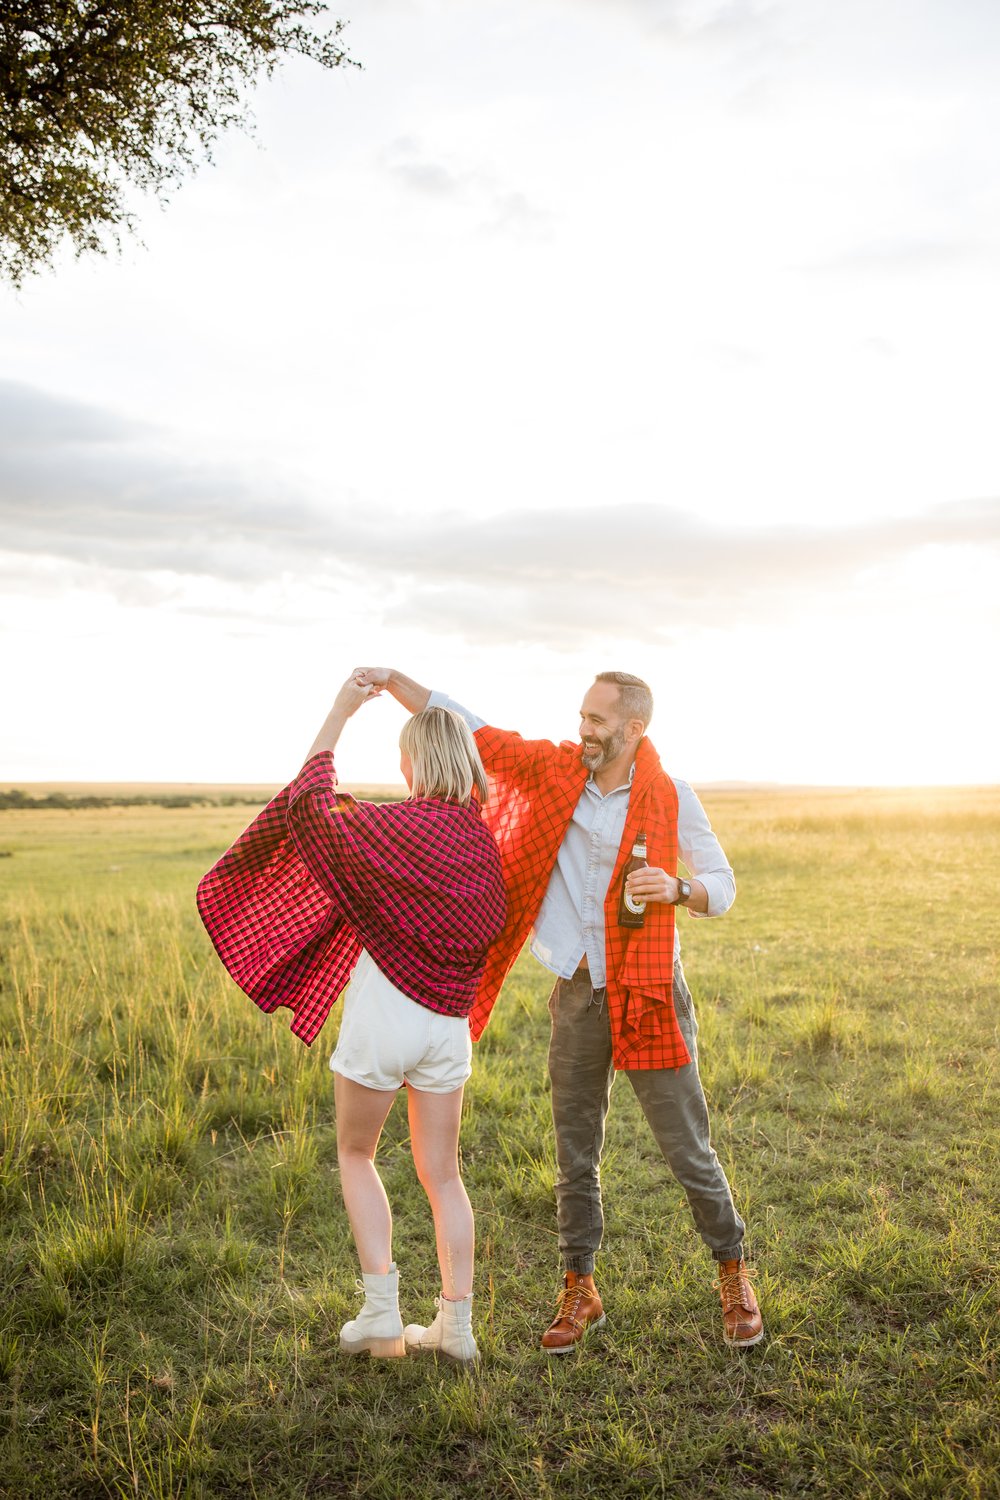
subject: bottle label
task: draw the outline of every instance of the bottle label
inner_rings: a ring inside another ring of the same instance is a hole
[[[636,900],[629,892],[626,887],[624,894],[624,905],[629,912],[634,915],[642,915],[646,908],[646,902],[643,900]]]

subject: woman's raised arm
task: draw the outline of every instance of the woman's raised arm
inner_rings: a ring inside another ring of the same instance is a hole
[[[359,672],[355,671],[340,688],[333,705],[307,755],[306,760],[323,751],[331,751],[335,748],[346,722],[367,698],[377,695],[377,689],[372,685],[361,681]]]

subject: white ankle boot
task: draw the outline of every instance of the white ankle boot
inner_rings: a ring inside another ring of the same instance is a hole
[[[354,1354],[368,1352],[374,1357],[399,1357],[405,1355],[403,1329],[398,1306],[398,1270],[394,1262],[385,1275],[365,1273],[357,1285],[365,1294],[365,1303],[357,1317],[344,1325],[340,1333],[340,1347],[343,1352]]]
[[[404,1331],[405,1346],[408,1352],[432,1351],[461,1364],[471,1364],[478,1360],[478,1350],[471,1328],[472,1294],[459,1301],[451,1301],[442,1296],[434,1299],[438,1312],[432,1324],[426,1328],[419,1325],[407,1325]]]

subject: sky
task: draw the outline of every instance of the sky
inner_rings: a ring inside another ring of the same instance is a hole
[[[356,67],[328,72],[294,59],[254,93],[255,134],[229,136],[166,206],[140,201],[141,239],[104,258],[60,257],[54,269],[0,294],[0,650],[6,685],[0,739],[0,780],[287,782],[294,774],[340,683],[355,665],[393,665],[502,725],[536,737],[576,738],[580,701],[595,672],[618,667],[646,678],[657,702],[650,735],[669,771],[690,780],[886,785],[997,782],[1000,720],[992,669],[1000,627],[1000,463],[997,356],[1000,337],[1000,9],[991,0],[350,0],[337,7]],[[382,698],[348,724],[336,759],[348,781],[398,781],[399,706]]]

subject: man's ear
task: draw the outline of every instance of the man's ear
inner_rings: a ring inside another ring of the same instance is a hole
[[[646,727],[642,720],[634,719],[628,722],[628,726],[627,733],[629,738],[640,740],[644,735]]]

